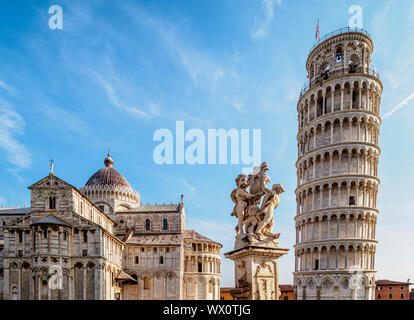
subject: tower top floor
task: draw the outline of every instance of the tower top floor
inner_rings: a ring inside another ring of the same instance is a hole
[[[312,64],[320,60],[336,60],[337,54],[341,52],[337,49],[342,49],[342,54],[358,50],[361,51],[361,50],[365,51],[365,56],[369,66],[370,56],[373,50],[373,42],[368,32],[360,28],[356,28],[344,27],[327,34],[315,43],[311,49],[306,62],[306,68],[309,72]]]
[[[300,97],[307,91],[316,85],[334,78],[341,78],[359,74],[370,77],[378,81],[381,87],[382,87],[378,72],[371,65],[371,55],[373,51],[373,42],[368,32],[362,29],[345,27],[332,32],[321,38],[312,48],[309,54],[306,62],[307,76],[308,79],[301,90]]]

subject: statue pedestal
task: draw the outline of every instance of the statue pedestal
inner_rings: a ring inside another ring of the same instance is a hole
[[[276,243],[274,246],[268,246],[247,245],[238,249],[225,253],[224,255],[235,262],[235,289],[231,290],[231,294],[235,300],[278,300],[280,295],[278,277],[278,258],[288,253],[289,249],[278,248]]]

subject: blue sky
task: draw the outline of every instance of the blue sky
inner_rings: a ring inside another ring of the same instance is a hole
[[[162,127],[175,131],[175,121],[184,120],[186,129],[198,128],[206,132],[210,128],[262,129],[262,159],[269,162],[271,182],[284,184],[286,190],[276,214],[276,231],[281,233],[281,246],[292,250],[280,260],[280,283],[291,283],[294,264],[293,255],[296,175],[295,171],[297,122],[296,105],[299,92],[306,79],[305,61],[315,39],[316,22],[319,17],[321,35],[349,24],[348,8],[355,3],[363,8],[363,26],[374,39],[373,63],[380,73],[384,86],[381,110],[382,115],[388,114],[381,127],[380,145],[382,149],[379,172],[382,181],[378,198],[380,212],[377,228],[378,247],[376,257],[377,278],[400,280],[414,279],[412,250],[413,244],[414,208],[412,197],[414,173],[413,130],[411,120],[414,116],[414,37],[414,3],[408,0],[370,1],[217,0],[126,1],[8,1],[1,1],[0,27],[0,205],[30,205],[28,186],[48,174],[50,158],[55,159],[55,173],[61,178],[80,188],[94,172],[103,166],[103,160],[109,147],[115,162],[115,166],[141,195],[142,203],[178,202],[181,193],[185,195],[187,226],[224,244],[223,253],[232,249],[236,220],[230,216],[233,205],[229,196],[234,186],[234,179],[241,171],[244,165],[156,165],[153,160],[153,151],[158,143],[152,140],[154,132]],[[49,30],[49,6],[57,4],[63,8],[63,30]],[[222,286],[233,286],[233,263],[222,258]]]

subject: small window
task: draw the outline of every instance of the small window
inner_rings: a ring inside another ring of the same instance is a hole
[[[161,264],[164,264],[164,259],[162,255],[159,260],[160,265]]]
[[[23,251],[22,250],[18,250],[18,257],[22,257],[23,255]]]
[[[65,232],[67,231],[63,232],[63,241],[67,241],[67,232]]]
[[[336,58],[336,62],[341,62],[343,57],[342,49],[340,48],[337,49]]]
[[[317,258],[315,261],[314,270],[318,270],[319,268],[319,261]]]
[[[135,258],[135,264],[139,264],[139,258],[137,255]]]
[[[378,294],[378,299],[381,299],[381,294]]]
[[[165,217],[163,220],[163,230],[168,230],[168,221]]]
[[[150,286],[149,279],[150,278],[146,277],[144,279],[144,289],[150,289]]]
[[[50,197],[49,200],[49,208],[52,210],[56,209],[56,197]]]
[[[155,246],[153,249],[154,252],[157,252],[157,248]]]
[[[401,290],[404,290],[404,287],[400,287]]]
[[[23,231],[21,230],[18,231],[19,243],[22,243],[23,241]]]
[[[86,250],[82,250],[82,256],[87,256],[88,251]]]
[[[151,228],[151,224],[149,219],[146,219],[145,226],[145,228],[148,232]]]
[[[402,292],[400,298],[403,299],[404,299],[404,294]]]
[[[389,294],[389,297],[391,300],[393,296],[391,295],[393,294]]]
[[[390,292],[392,289],[391,285],[389,288]]]
[[[170,250],[170,248],[168,246],[166,249],[166,252],[169,252]]]
[[[46,240],[48,237],[48,230],[49,229],[45,228],[43,230],[43,236]]]
[[[198,272],[200,272],[201,274],[202,270],[202,264],[200,261],[198,264]]]
[[[144,252],[146,250],[143,248],[141,248],[141,251]]]
[[[103,205],[99,205],[98,208],[103,212],[105,212],[105,206]]]
[[[350,196],[349,199],[349,204],[350,206],[354,206],[355,204],[355,197],[354,196]]]
[[[83,230],[83,241],[84,243],[88,242],[88,237],[87,230]]]

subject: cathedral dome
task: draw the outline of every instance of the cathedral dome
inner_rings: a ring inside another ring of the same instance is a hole
[[[108,157],[104,159],[105,167],[99,170],[90,177],[85,186],[87,187],[94,186],[122,187],[126,188],[132,191],[132,189],[130,185],[123,175],[113,168],[114,161],[108,152]]]

